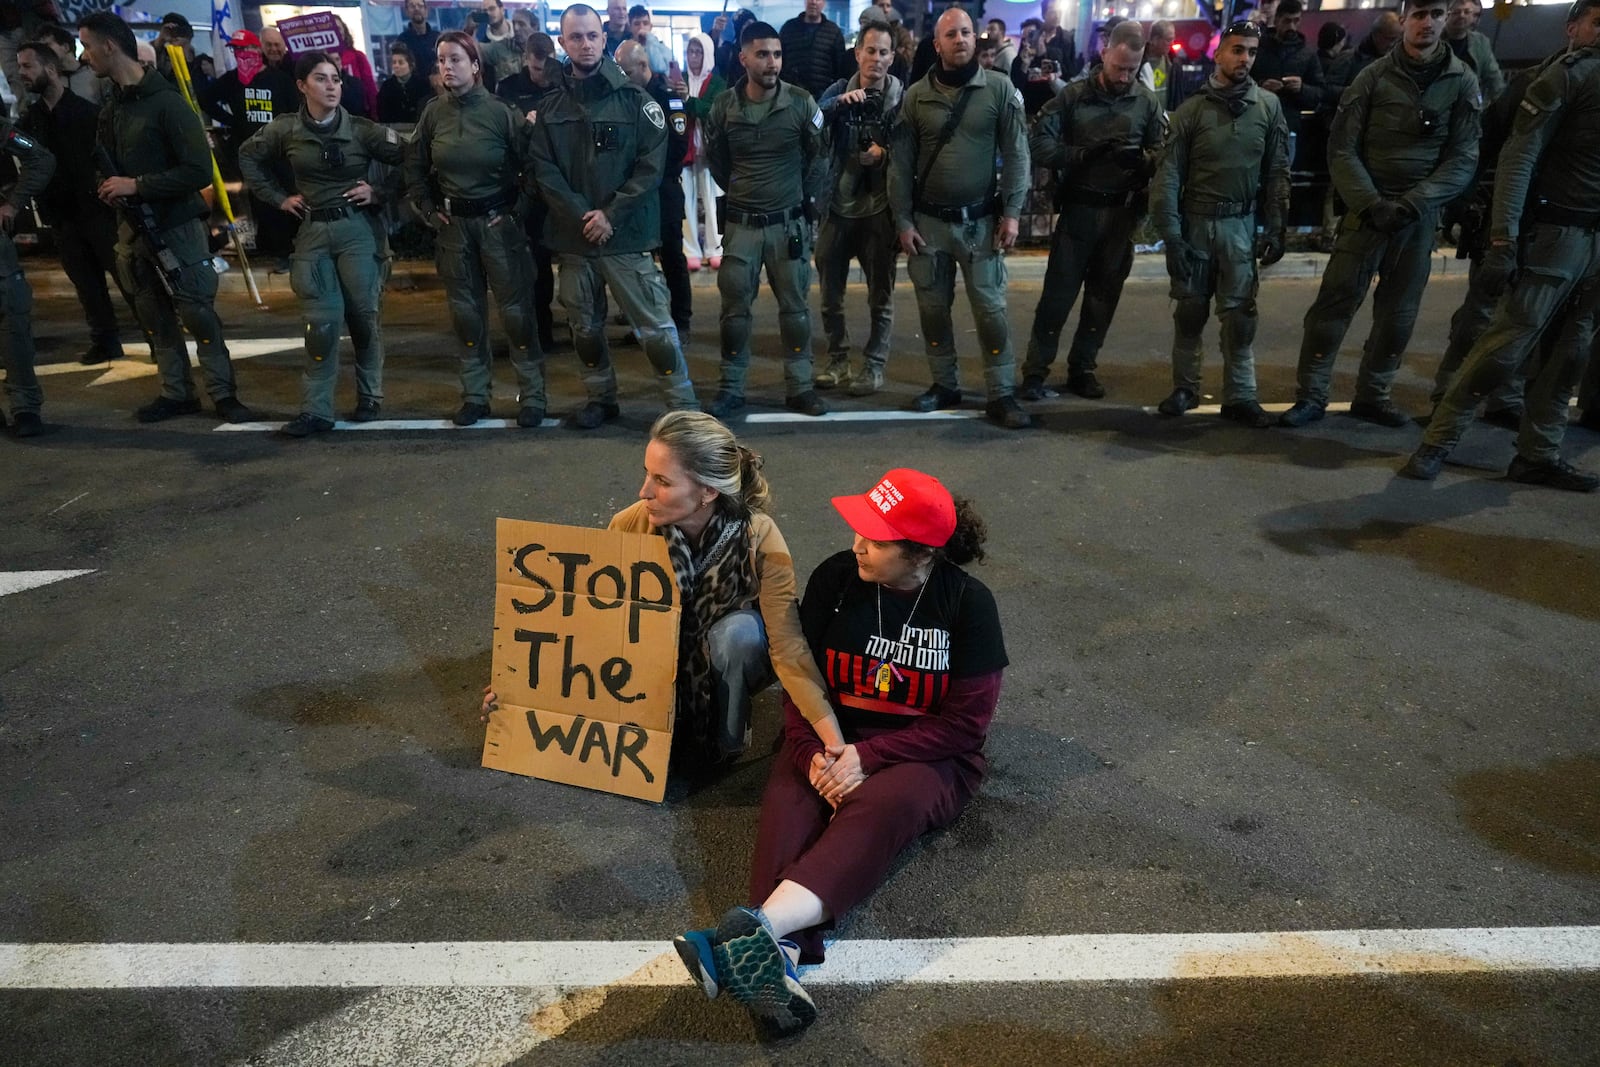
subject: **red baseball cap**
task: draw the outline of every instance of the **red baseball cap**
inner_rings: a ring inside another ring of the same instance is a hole
[[[930,475],[912,469],[898,468],[886,473],[873,489],[865,494],[835,497],[831,502],[854,532],[873,541],[907,540],[932,547],[943,547],[956,529],[956,511],[953,497],[943,484]]]
[[[235,32],[228,40],[227,46],[231,48],[261,48],[259,37],[251,31],[242,29]]]

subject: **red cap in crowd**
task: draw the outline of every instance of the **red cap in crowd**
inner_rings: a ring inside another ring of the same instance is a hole
[[[237,31],[229,38],[227,45],[231,48],[262,48],[259,38],[254,32],[242,29]]]
[[[870,540],[884,542],[906,540],[933,547],[944,547],[956,529],[956,510],[952,495],[935,477],[912,469],[899,468],[887,472],[876,486],[865,494],[835,497],[832,503],[853,531]]]

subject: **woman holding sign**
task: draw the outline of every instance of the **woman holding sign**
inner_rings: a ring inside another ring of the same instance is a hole
[[[628,533],[653,533],[665,538],[679,589],[681,609],[673,762],[677,768],[730,761],[749,747],[752,696],[776,680],[783,685],[787,715],[802,725],[819,752],[824,745],[842,749],[844,738],[800,620],[793,563],[786,542],[766,509],[770,495],[760,456],[740,443],[721,421],[701,412],[673,411],[656,420],[644,456],[644,480],[638,502],[612,517],[608,529]],[[483,708],[485,716],[496,707],[496,694],[488,690]]]
[[[341,332],[348,327],[355,350],[358,400],[350,419],[362,423],[380,416],[384,356],[381,325],[383,286],[388,274],[389,248],[378,195],[367,179],[371,161],[399,165],[402,150],[396,132],[349,113],[342,107],[343,78],[337,62],[327,53],[309,52],[296,60],[296,85],[304,102],[299,112],[278,117],[241,146],[239,168],[250,193],[302,221],[296,236],[290,274],[291,287],[302,304],[307,360],[300,413],[279,431],[285,436],[298,439],[333,429]],[[292,172],[294,194],[283,186],[281,170]]]
[[[955,499],[937,479],[916,470],[891,470],[867,494],[834,498],[833,504],[856,534],[851,548],[824,561],[810,577],[800,612],[803,628],[848,743],[826,744],[786,700],[785,742],[776,757],[762,803],[750,888],[751,907],[730,908],[715,929],[689,930],[674,943],[688,970],[711,998],[726,990],[763,1022],[783,1033],[801,1029],[815,1020],[816,1007],[798,979],[797,965],[823,962],[823,931],[882,884],[901,851],[924,832],[953,823],[980,786],[987,767],[982,751],[1008,661],[993,595],[960,565],[982,559],[986,526],[967,501]]]

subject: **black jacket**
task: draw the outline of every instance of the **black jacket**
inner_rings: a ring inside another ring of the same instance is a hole
[[[68,90],[53,110],[38,100],[17,122],[17,126],[56,157],[55,170],[45,191],[34,198],[43,220],[50,225],[73,220],[84,225],[94,219],[114,226],[111,209],[98,200],[95,191],[102,176],[97,174],[93,158],[100,107]]]
[[[845,74],[845,42],[843,33],[837,24],[823,17],[820,23],[812,24],[806,22],[803,16],[796,16],[784,24],[780,31],[783,54],[782,79],[805,89],[817,99],[828,87]]]
[[[416,122],[422,108],[434,95],[432,87],[427,77],[414,72],[404,84],[398,77],[390,77],[380,85],[377,96],[377,121],[384,123],[402,124]]]
[[[1281,37],[1271,33],[1262,38],[1257,59],[1251,70],[1251,77],[1259,86],[1269,80],[1299,77],[1303,85],[1298,92],[1283,91],[1278,93],[1290,132],[1299,130],[1302,111],[1316,111],[1323,103],[1327,92],[1320,60],[1302,33],[1295,31]]]

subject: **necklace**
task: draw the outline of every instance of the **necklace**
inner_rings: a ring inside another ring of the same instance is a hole
[[[886,696],[890,690],[894,679],[904,679],[899,670],[892,662],[891,658],[886,655],[881,657],[874,675],[874,688],[880,696]],[[876,588],[878,628],[878,638],[887,641],[883,626],[881,597],[882,585],[877,583]],[[924,581],[904,624],[909,624],[931,580],[931,568],[929,574]]]

